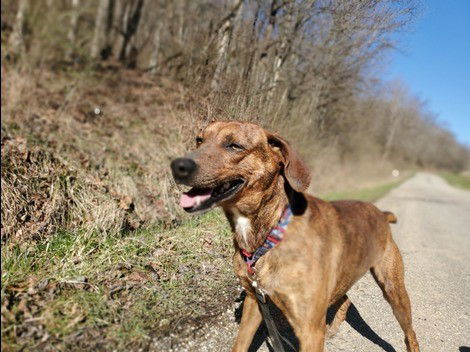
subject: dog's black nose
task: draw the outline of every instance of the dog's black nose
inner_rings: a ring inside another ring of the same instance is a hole
[[[177,158],[171,162],[171,167],[174,178],[179,181],[184,181],[188,179],[195,171],[197,167],[197,165],[192,159],[188,158]]]

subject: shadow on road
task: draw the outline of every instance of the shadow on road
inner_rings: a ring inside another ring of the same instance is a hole
[[[283,342],[284,348],[286,352],[297,351],[299,350],[299,343],[290,325],[285,317],[279,309],[269,301],[269,309],[273,316],[277,326],[283,338],[289,342],[287,343]],[[274,350],[267,339],[267,330],[264,324],[261,324],[256,333],[248,352],[257,352],[265,341],[270,352],[274,352]],[[244,300],[246,296],[246,292],[244,290],[236,301],[242,303],[235,310],[234,315],[237,323],[240,323]],[[288,345],[290,344],[296,349],[294,350]]]
[[[384,351],[389,352],[396,352],[392,345],[391,345],[380,337],[363,319],[354,304],[351,304],[349,308],[347,313],[346,320],[350,325],[354,329],[360,334],[364,337],[368,339],[375,344],[381,347]]]
[[[380,337],[363,319],[354,304],[351,305],[347,313],[346,320],[353,329],[366,338],[387,352],[396,352],[392,345]],[[274,304],[270,303],[269,306],[277,326],[283,338],[290,343],[284,343],[284,347],[286,352],[294,351],[289,345],[290,344],[295,347],[295,351],[300,350],[299,349],[299,343],[294,333],[292,328],[282,313]],[[269,351],[273,352],[274,351],[267,340],[267,330],[263,324],[261,324],[253,339],[249,352],[257,352],[261,346],[265,341]],[[243,290],[236,302],[241,302],[240,306],[236,308],[234,313],[237,323],[240,323],[244,300],[247,294]],[[330,323],[333,319],[336,312],[331,306],[327,314],[327,323]],[[466,347],[460,347],[460,352],[470,352],[470,350]]]

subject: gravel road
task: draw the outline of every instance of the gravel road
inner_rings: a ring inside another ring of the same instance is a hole
[[[394,237],[403,255],[406,273],[405,280],[412,304],[414,325],[422,351],[450,352],[455,351],[470,352],[470,192],[451,187],[440,177],[426,173],[419,173],[391,192],[377,203],[379,209],[393,211],[398,216],[398,224],[392,226]],[[346,321],[335,336],[326,342],[326,351],[359,351],[363,352],[386,351],[406,351],[402,332],[379,288],[368,273],[348,293],[354,306],[351,307]],[[219,317],[218,321],[195,332],[193,337],[170,349],[176,351],[228,351],[238,328],[234,318],[234,309],[229,309],[226,314]],[[259,342],[252,345],[252,351],[268,351],[266,343]]]

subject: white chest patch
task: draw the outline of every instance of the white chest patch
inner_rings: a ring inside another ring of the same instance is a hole
[[[233,210],[234,217],[235,231],[242,236],[245,242],[247,242],[247,237],[250,231],[251,227],[250,220],[246,217],[240,214],[238,210]]]

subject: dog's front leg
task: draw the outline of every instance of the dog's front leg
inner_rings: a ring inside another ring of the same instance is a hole
[[[251,344],[254,336],[262,320],[257,301],[254,295],[248,293],[244,301],[243,306],[242,317],[239,328],[238,334],[233,347],[232,352],[243,352],[247,351]]]
[[[326,332],[326,324],[327,298],[319,293],[314,295],[314,299],[309,295],[298,293],[295,295],[291,295],[291,299],[282,311],[289,321],[299,341],[301,352],[323,352]],[[311,302],[307,305],[303,302]]]
[[[316,324],[310,324],[304,327],[298,337],[300,344],[300,352],[323,352],[324,348],[326,329],[326,322],[322,323]]]

